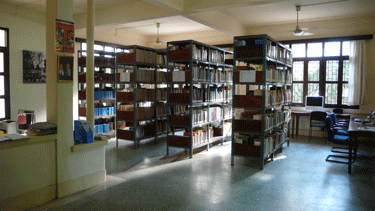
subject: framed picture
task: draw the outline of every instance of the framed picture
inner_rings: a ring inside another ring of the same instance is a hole
[[[58,73],[58,82],[72,82],[73,80],[73,63],[74,57],[72,56],[62,56],[58,55],[57,59],[59,60],[57,61],[58,67],[57,69]]]
[[[39,52],[33,51],[23,50],[23,83],[46,83],[46,54],[43,52]]]

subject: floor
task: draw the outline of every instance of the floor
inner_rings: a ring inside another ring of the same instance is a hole
[[[374,151],[375,147],[369,148],[360,147],[358,159],[355,163],[351,174],[347,174],[347,165],[324,162],[329,153],[332,145],[318,139],[313,139],[310,143],[303,137],[292,139],[289,147],[284,147],[282,153],[278,154],[274,160],[266,163],[264,170],[259,170],[258,163],[241,157],[235,157],[235,166],[230,166],[230,141],[225,143],[194,154],[193,159],[188,159],[188,154],[181,149],[173,149],[170,157],[165,155],[166,149],[165,141],[149,142],[142,144],[140,149],[136,150],[132,149],[131,142],[121,142],[118,149],[114,148],[115,143],[111,142],[107,147],[106,162],[108,175],[106,183],[85,191],[33,208],[32,210],[155,210],[336,210],[375,210],[375,159]]]

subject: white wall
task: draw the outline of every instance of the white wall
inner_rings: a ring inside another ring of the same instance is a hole
[[[25,50],[45,52],[46,43],[45,30],[45,26],[37,23],[2,12],[0,15],[0,26],[2,27],[9,28],[10,56],[10,89],[11,119],[15,120],[17,119],[18,109],[34,110],[36,117],[36,121],[46,121],[46,84],[23,84],[23,56],[22,51]]]

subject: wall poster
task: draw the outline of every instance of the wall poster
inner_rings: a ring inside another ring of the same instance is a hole
[[[56,52],[63,53],[69,53],[74,54],[74,40],[75,35],[74,26],[74,22],[66,21],[58,19],[56,19]]]
[[[23,50],[23,83],[46,83],[46,54],[43,52],[39,52],[33,51]]]

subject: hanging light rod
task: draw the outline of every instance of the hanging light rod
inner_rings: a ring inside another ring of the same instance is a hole
[[[299,5],[299,4],[295,6],[301,6],[299,7],[303,6],[305,7],[306,6],[313,6],[327,4],[336,3],[348,1],[350,0],[337,0],[335,1],[321,2],[322,3],[307,4]]]

